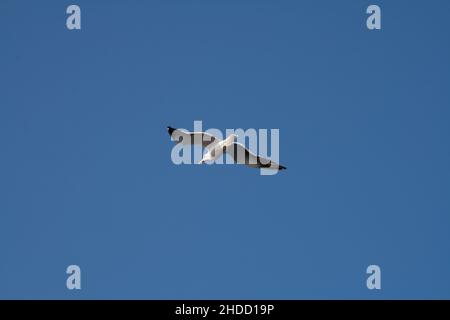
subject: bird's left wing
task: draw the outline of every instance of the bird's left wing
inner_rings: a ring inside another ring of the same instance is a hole
[[[180,129],[176,129],[171,127],[167,127],[170,137],[178,143],[187,144],[200,144],[204,147],[207,147],[220,141],[214,136],[208,133],[202,132],[190,132]]]

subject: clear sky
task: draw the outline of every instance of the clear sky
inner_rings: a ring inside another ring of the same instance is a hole
[[[46,1],[0,0],[0,298],[52,298],[197,299],[242,298],[291,299],[314,298],[450,298],[450,80],[450,1],[361,1],[350,0],[266,1],[235,0],[223,1]],[[192,128],[194,120],[202,120],[205,128],[280,128],[280,161],[289,169],[274,176],[261,176],[257,170],[240,166],[174,166],[170,157],[172,145],[165,126]],[[366,7],[374,3],[382,8],[382,31],[369,31],[366,27]],[[82,30],[66,30],[66,7],[74,2],[82,8]],[[82,269],[82,290],[66,290],[66,268],[75,263]],[[382,269],[382,291],[366,289],[366,268],[375,263]]]

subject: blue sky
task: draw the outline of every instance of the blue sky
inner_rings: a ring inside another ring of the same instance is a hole
[[[323,1],[76,1],[82,12],[82,31],[68,31],[65,26],[67,1],[1,1],[0,6],[0,298],[7,298],[238,299],[450,298],[450,127],[449,1]],[[192,128],[194,120],[202,120],[205,128],[280,128],[280,160],[289,169],[274,176],[259,176],[259,171],[239,166],[174,166],[170,159],[172,145],[165,126]],[[66,266],[77,263],[82,269],[82,291],[66,290]],[[366,266],[379,264],[382,271],[382,291],[371,291],[366,288]],[[365,10],[372,3],[382,8],[382,31],[368,31]]]

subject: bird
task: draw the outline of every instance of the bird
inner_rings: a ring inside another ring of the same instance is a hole
[[[231,156],[235,163],[242,164],[255,168],[260,168],[282,170],[286,170],[287,168],[275,162],[257,155],[253,153],[240,143],[234,141],[239,137],[235,134],[230,134],[226,139],[222,140],[206,132],[190,132],[168,126],[167,128],[168,132],[172,139],[179,143],[186,145],[202,145],[207,151],[198,163],[199,164],[205,163],[207,161],[213,161],[219,157],[225,152]]]

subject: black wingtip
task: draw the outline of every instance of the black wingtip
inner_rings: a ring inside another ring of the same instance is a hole
[[[169,126],[167,127],[169,135],[173,135],[172,134],[176,129],[172,127]]]
[[[279,168],[279,170],[286,170],[287,168],[283,166],[280,165]]]

